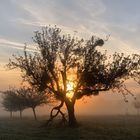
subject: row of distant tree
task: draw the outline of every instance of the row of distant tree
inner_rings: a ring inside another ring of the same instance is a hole
[[[31,108],[33,112],[34,118],[36,120],[37,120],[36,111],[36,107],[47,103],[47,95],[41,92],[40,93],[35,91],[35,90],[28,88],[22,87],[24,88],[16,89],[10,89],[4,92],[3,93],[2,99],[2,104],[5,109],[5,110],[10,112],[10,116],[12,119],[12,115],[14,111],[15,112],[19,111],[20,117],[22,120],[22,114],[23,110],[28,109],[26,108]]]
[[[20,111],[19,112],[20,119],[22,119],[22,114],[23,110],[28,109],[26,108],[31,108],[33,112],[34,118],[36,120],[37,120],[36,109],[36,107],[40,106],[44,104],[46,104],[48,103],[48,99],[46,94],[39,92],[41,93],[37,93],[35,90],[28,88],[28,89],[24,87],[17,90],[15,89],[10,89],[4,92],[3,93],[2,99],[2,104],[5,110],[9,112],[10,112],[10,118],[12,118],[13,111],[14,112]],[[133,102],[133,105],[134,107],[137,111],[137,115],[139,115],[140,111],[140,96],[137,96],[137,100]]]

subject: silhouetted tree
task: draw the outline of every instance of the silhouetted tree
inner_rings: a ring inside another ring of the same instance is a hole
[[[70,35],[63,35],[60,28],[55,27],[53,28],[49,27],[43,27],[42,32],[36,31],[33,40],[37,45],[37,49],[35,53],[29,53],[25,46],[24,55],[14,55],[14,60],[10,60],[8,65],[10,69],[16,68],[20,68],[23,74],[23,79],[39,91],[46,91],[46,93],[54,95],[56,99],[60,101],[60,105],[53,108],[50,114],[50,118],[47,123],[48,125],[58,114],[62,114],[62,122],[67,122],[64,114],[61,109],[65,103],[68,113],[68,120],[69,126],[76,126],[77,123],[74,111],[74,107],[77,99],[80,99],[84,96],[98,95],[102,91],[108,91],[111,89],[116,90],[126,96],[126,94],[132,94],[126,89],[125,81],[133,75],[131,75],[138,67],[139,55],[125,56],[122,52],[122,54],[115,53],[114,55],[108,57],[106,52],[100,52],[97,46],[103,46],[105,41],[99,38],[92,36],[89,40],[79,39]],[[56,111],[54,114],[54,110]]]
[[[32,108],[35,121],[36,120],[37,120],[36,112],[35,109],[36,107],[47,103],[48,99],[47,101],[47,95],[43,92],[37,92],[33,89],[29,88],[22,87],[24,88],[20,88],[20,89],[16,91],[20,94],[22,100],[24,103],[27,109],[28,108]]]
[[[21,95],[17,93],[15,89],[12,89],[8,90],[4,92],[3,91],[3,95],[2,98],[3,96],[2,104],[6,111],[10,111],[10,115],[12,119],[12,112],[14,112],[19,111],[20,113],[20,117],[22,120],[22,111],[26,108],[24,103],[20,96]]]
[[[140,95],[137,95],[136,99],[133,103],[134,107],[137,109],[137,113],[139,116],[140,108]],[[134,79],[138,84],[139,86],[140,84],[140,70],[136,70],[138,71],[134,71],[132,74],[132,75]],[[140,63],[140,62],[139,61],[139,63]]]
[[[139,117],[140,109],[140,96],[137,96],[135,102],[134,100],[133,104],[135,108],[136,110],[137,108],[137,114]]]

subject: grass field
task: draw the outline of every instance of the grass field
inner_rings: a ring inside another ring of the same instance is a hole
[[[135,116],[126,116],[128,117],[122,116],[106,116],[80,117],[79,115],[78,119],[81,125],[77,128],[59,127],[42,128],[38,127],[44,122],[42,120],[45,118],[40,118],[40,121],[36,122],[31,118],[23,118],[23,120],[19,120],[18,118],[14,118],[11,120],[7,118],[1,118],[0,121],[0,140],[80,140],[131,140],[140,140],[140,118],[139,118]]]

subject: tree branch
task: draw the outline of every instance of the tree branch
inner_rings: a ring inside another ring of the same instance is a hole
[[[57,106],[52,108],[51,113],[50,111],[50,116],[49,120],[46,120],[48,121],[44,124],[42,125],[45,126],[49,126],[51,122],[52,123],[54,119],[54,118],[58,116],[59,114],[60,113],[62,117],[62,122],[64,125],[67,121],[66,117],[65,119],[65,114],[60,110],[62,107],[64,103],[64,101],[61,101],[60,105]],[[53,113],[54,110],[58,111],[54,114]]]

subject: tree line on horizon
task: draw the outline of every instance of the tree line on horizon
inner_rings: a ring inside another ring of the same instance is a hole
[[[2,106],[5,110],[6,111],[10,112],[10,117],[12,120],[13,116],[13,112],[19,112],[19,116],[21,120],[22,118],[22,112],[26,109],[31,108],[33,113],[34,119],[37,120],[36,109],[36,107],[47,104],[51,103],[48,100],[48,99],[47,95],[43,94],[40,94],[33,91],[30,90],[32,89],[27,89],[23,87],[24,88],[16,89],[12,88],[3,92],[2,93]],[[140,114],[140,96],[137,96],[135,101],[134,99],[133,103],[132,101],[132,105],[137,111],[137,116],[139,116]]]
[[[29,52],[25,45],[24,51],[24,55],[13,55],[13,59],[9,59],[9,64],[7,65],[9,69],[20,69],[22,73],[22,77],[24,82],[29,84],[29,90],[26,86],[27,89],[15,90],[15,92],[9,91],[5,91],[5,95],[7,95],[3,97],[3,106],[7,105],[9,107],[8,111],[10,111],[10,104],[13,103],[13,108],[16,104],[15,110],[19,110],[21,112],[26,108],[31,108],[35,110],[36,106],[48,103],[52,95],[55,99],[55,101],[60,103],[58,105],[53,107],[50,113],[50,117],[44,125],[48,126],[52,124],[54,119],[59,115],[61,115],[61,125],[67,125],[71,127],[79,126],[75,114],[75,108],[76,101],[84,97],[89,96],[94,96],[98,95],[104,91],[108,92],[110,90],[117,92],[123,95],[125,101],[127,102],[127,95],[134,97],[134,94],[128,90],[126,82],[130,78],[140,84],[140,54],[125,55],[124,53],[118,53],[116,52],[112,55],[108,56],[106,51],[100,51],[97,47],[102,47],[107,40],[104,40],[100,38],[93,36],[87,40],[73,36],[69,34],[64,35],[59,27],[49,27],[51,26],[42,28],[41,32],[36,31],[32,41],[38,45],[36,45],[36,52]],[[65,114],[61,109],[65,106],[67,111],[68,117]],[[73,83],[72,89],[68,87],[69,83]],[[8,102],[7,103],[6,98],[8,98]],[[33,103],[35,105],[30,105]],[[24,105],[21,107],[20,105]]]
[[[22,119],[22,114],[23,110],[28,109],[26,108],[31,108],[33,112],[34,118],[36,120],[37,120],[36,109],[36,107],[47,103],[48,102],[46,94],[45,94],[42,92],[39,93],[30,88],[27,88],[23,87],[19,89],[12,88],[3,92],[2,97],[2,105],[5,109],[5,110],[10,112],[10,118],[12,118],[13,111],[14,112],[15,112],[19,111],[20,119]]]

